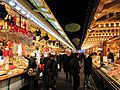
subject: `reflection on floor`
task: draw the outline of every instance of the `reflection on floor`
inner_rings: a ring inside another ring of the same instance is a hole
[[[59,75],[57,81],[57,85],[56,90],[72,90],[73,84],[69,84],[69,82],[66,82],[65,77],[65,75],[63,71],[62,71],[58,73],[60,74]],[[83,84],[84,78],[83,69],[81,69],[80,72],[80,88],[77,90],[83,90]],[[95,85],[95,84],[91,76],[90,79],[90,84],[92,88],[90,89],[86,89],[89,90],[98,90]],[[41,86],[43,86],[43,84],[42,80],[39,80],[39,86],[33,90],[47,90]],[[19,89],[22,90],[28,90],[28,86],[23,87],[25,88]]]

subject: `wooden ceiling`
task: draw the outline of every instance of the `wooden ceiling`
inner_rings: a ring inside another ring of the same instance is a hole
[[[120,37],[120,0],[100,0],[100,2],[98,6],[95,14],[91,24],[87,31],[86,38],[85,38],[83,43],[82,45],[82,49],[87,49],[96,45],[100,43],[101,42],[109,40],[116,37]]]

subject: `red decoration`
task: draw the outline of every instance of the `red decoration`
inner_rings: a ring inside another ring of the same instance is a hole
[[[25,45],[22,44],[22,55],[24,55],[25,51]]]
[[[12,24],[10,24],[10,28],[11,32],[13,29],[12,28]]]
[[[45,48],[45,52],[49,52],[49,48]]]
[[[9,40],[8,42],[8,47],[9,49],[12,45],[12,44]]]
[[[17,32],[18,32],[18,26],[16,25],[14,25],[14,31]]]
[[[25,30],[26,30],[26,22],[25,20],[23,25]]]
[[[9,55],[9,50],[4,50],[3,53],[4,58],[5,57]]]
[[[16,14],[14,17],[14,25],[16,25]]]

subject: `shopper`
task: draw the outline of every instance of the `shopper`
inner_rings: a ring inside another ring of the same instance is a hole
[[[33,90],[34,88],[35,83],[38,84],[37,81],[35,81],[37,74],[37,69],[36,71],[37,66],[35,59],[36,61],[36,59],[33,53],[32,52],[31,56],[27,55],[29,56],[24,56],[28,61],[29,62],[27,74],[28,80],[28,86],[29,90]],[[34,74],[33,76],[33,72],[36,72]],[[35,70],[35,71],[34,71],[34,70]]]
[[[45,57],[47,56],[45,56],[43,60],[44,67],[43,74],[43,88],[48,88],[47,77],[48,77],[47,68],[46,70],[47,66],[47,62],[50,60],[50,56]]]
[[[80,67],[79,62],[77,56],[79,54],[75,53],[72,53],[72,57],[73,57],[71,61],[71,73],[73,77],[73,90],[78,90],[78,89],[80,85]]]
[[[87,89],[85,88],[90,89],[91,88],[89,84],[88,86],[89,76],[91,75],[92,69],[92,59],[96,57],[97,53],[95,52],[91,53],[84,61],[84,75],[85,73],[84,78],[84,89]]]
[[[48,82],[48,86],[49,90],[53,89],[51,88],[56,88],[56,80],[58,73],[57,65],[57,61],[55,61],[54,56],[55,55],[51,55],[50,58],[51,59],[47,62],[46,67],[46,68],[48,75],[48,80],[47,78]]]
[[[68,80],[71,84],[71,75],[70,70],[71,72],[70,68],[71,69],[70,65],[71,57],[69,56],[66,55],[68,54],[64,54],[63,57],[63,69],[65,73],[66,77],[66,81],[68,82]]]

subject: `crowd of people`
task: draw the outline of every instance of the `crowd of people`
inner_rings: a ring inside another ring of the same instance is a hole
[[[47,56],[41,55],[40,62],[40,64],[37,64],[36,62],[37,58],[36,60],[36,54],[35,54],[31,56],[27,55],[29,56],[24,56],[29,62],[28,71],[27,75],[29,84],[29,90],[34,90],[33,88],[38,85],[38,78],[42,77],[41,76],[40,73],[42,73],[43,87],[48,89],[49,90],[53,90],[51,89],[56,88],[56,81],[58,76],[58,72],[62,71],[63,70],[65,74],[66,80],[69,84],[73,84],[73,90],[78,90],[78,89],[80,86],[80,70],[82,63],[84,66],[84,75],[85,73],[84,82],[84,89],[90,88],[89,83],[88,85],[89,77],[90,76],[92,69],[91,71],[92,67],[92,59],[98,54],[94,53],[91,53],[87,58],[84,54],[74,53],[70,53],[72,54],[67,55],[69,54],[61,54],[59,55],[55,54],[57,55],[48,54]],[[32,69],[34,70],[31,70]]]

